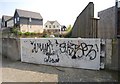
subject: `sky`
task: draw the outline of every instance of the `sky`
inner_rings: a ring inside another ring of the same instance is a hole
[[[94,3],[94,7],[95,17],[97,17],[97,13],[100,11],[104,10],[115,5],[115,0],[0,0],[0,17],[1,19],[2,15],[6,15],[13,16],[14,14],[15,9],[20,9],[36,12],[40,13],[42,15],[44,23],[48,20],[51,21],[57,20],[61,25],[67,25],[65,26],[72,25],[73,25],[77,17],[87,5],[89,2],[93,2]]]

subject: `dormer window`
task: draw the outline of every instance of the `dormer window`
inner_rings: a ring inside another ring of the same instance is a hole
[[[29,18],[29,22],[31,22],[31,18]]]

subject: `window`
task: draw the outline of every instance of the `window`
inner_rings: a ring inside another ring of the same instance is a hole
[[[54,31],[57,32],[57,30]]]
[[[49,25],[49,28],[51,28],[51,25]]]
[[[43,19],[40,19],[40,21],[43,21]]]
[[[55,28],[55,24],[53,27]]]
[[[120,6],[120,2],[118,0],[118,9]]]
[[[29,22],[31,22],[31,18],[29,18]]]
[[[17,21],[19,21],[19,17],[17,17]]]
[[[16,21],[16,17],[15,20],[15,25],[17,22]]]
[[[57,27],[59,28],[58,24]]]
[[[47,29],[47,24],[46,27]]]

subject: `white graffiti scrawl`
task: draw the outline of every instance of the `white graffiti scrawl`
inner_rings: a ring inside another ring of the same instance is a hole
[[[88,39],[70,38],[72,39],[64,38],[46,38],[48,39],[42,38],[35,39],[33,38],[22,38],[21,41],[21,52],[22,52],[21,56],[21,60],[24,62],[28,62],[32,63],[43,64],[59,66],[72,67],[78,68],[93,69],[97,69],[97,71],[100,67],[100,39]]]

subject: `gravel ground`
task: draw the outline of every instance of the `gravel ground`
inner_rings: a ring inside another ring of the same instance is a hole
[[[117,73],[115,72],[103,70],[98,71],[92,70],[77,69],[73,68],[54,67],[54,66],[38,65],[34,64],[22,63],[19,61],[12,61],[8,59],[3,59],[2,78],[3,76],[2,81],[5,82],[116,82],[117,80]]]

